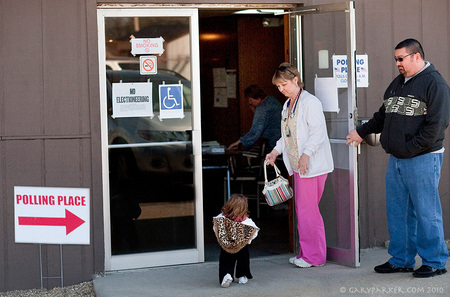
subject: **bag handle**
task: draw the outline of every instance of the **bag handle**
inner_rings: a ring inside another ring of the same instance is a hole
[[[268,166],[267,161],[266,159],[264,162],[264,172],[265,180],[265,184],[268,184],[267,174],[267,170],[266,167]],[[277,177],[278,178],[281,174],[280,170],[278,168],[275,164],[274,162],[273,166],[275,170]]]

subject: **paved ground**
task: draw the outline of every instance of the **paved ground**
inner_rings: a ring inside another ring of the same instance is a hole
[[[378,274],[373,271],[373,267],[389,260],[387,249],[380,249],[361,250],[361,268],[350,268],[332,263],[328,263],[323,267],[300,269],[288,263],[288,258],[293,255],[278,255],[251,259],[251,267],[254,278],[245,284],[232,283],[229,288],[221,288],[218,279],[218,263],[214,262],[158,268],[125,272],[114,272],[94,279],[94,286],[97,297],[122,297],[126,296],[135,297],[173,297],[177,296],[198,297],[206,296],[210,297],[223,296],[272,296],[310,296],[314,297],[325,296],[450,296],[450,272],[444,275],[423,279],[414,278],[411,273]],[[422,264],[418,258],[417,268]]]

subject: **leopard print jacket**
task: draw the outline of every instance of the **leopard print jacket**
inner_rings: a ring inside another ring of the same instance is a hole
[[[253,236],[258,229],[251,226],[246,225],[242,223],[234,221],[224,217],[219,217],[213,219],[214,228],[216,237],[220,245],[226,252],[234,254],[238,252],[252,240]]]

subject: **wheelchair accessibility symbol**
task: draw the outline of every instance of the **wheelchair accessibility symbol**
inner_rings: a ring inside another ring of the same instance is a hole
[[[166,84],[168,85],[162,84],[164,85],[159,85],[160,118],[184,118],[183,103],[183,84]]]
[[[165,96],[163,100],[163,104],[166,109],[172,109],[175,107],[180,105],[180,104],[173,95],[170,91],[171,91],[171,87],[168,87],[167,90],[167,96]]]
[[[160,108],[163,110],[167,110],[182,109],[182,104],[183,100],[182,93],[182,84],[172,84],[168,85],[161,85],[159,86],[160,96]]]

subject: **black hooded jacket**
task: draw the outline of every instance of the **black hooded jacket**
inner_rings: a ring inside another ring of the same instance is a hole
[[[443,147],[444,132],[449,123],[450,107],[450,89],[446,82],[432,64],[411,78],[405,83],[405,78],[401,74],[394,79],[385,92],[383,104],[370,121],[355,129],[362,138],[371,133],[381,133],[380,139],[382,146],[387,153],[399,158],[410,158],[439,150]]]

